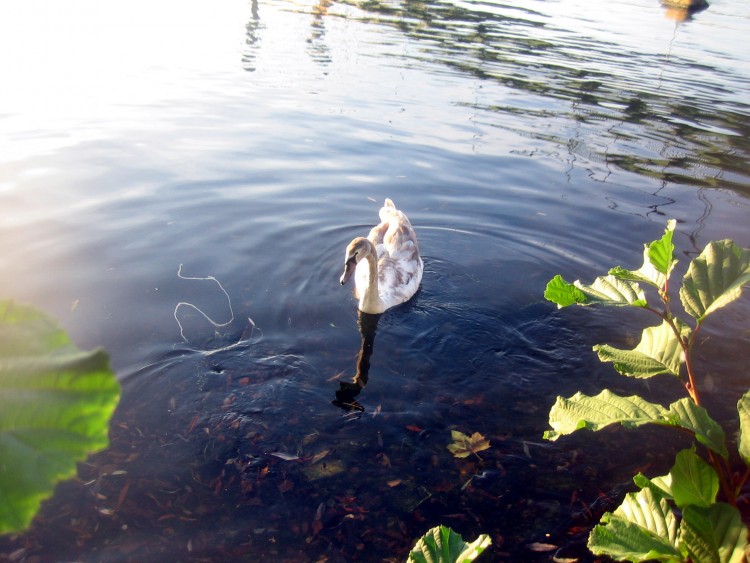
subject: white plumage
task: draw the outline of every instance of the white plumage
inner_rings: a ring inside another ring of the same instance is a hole
[[[423,263],[420,256],[415,232],[405,214],[396,208],[392,200],[386,198],[384,205],[379,211],[380,223],[371,230],[367,238],[363,237],[356,238],[346,247],[345,262],[345,269],[340,281],[343,286],[354,273],[355,281],[355,295],[359,300],[359,309],[365,313],[378,314],[394,306],[408,301],[417,291],[421,282],[423,271]]]

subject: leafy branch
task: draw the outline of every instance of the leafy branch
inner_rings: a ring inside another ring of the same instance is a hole
[[[691,434],[707,450],[708,464],[692,450],[681,451],[670,475],[650,480],[636,475],[635,483],[643,489],[630,495],[615,512],[606,514],[590,536],[589,547],[596,553],[633,561],[652,560],[740,561],[747,543],[747,532],[736,508],[737,497],[750,475],[750,390],[738,402],[740,432],[738,442],[739,453],[748,468],[739,474],[732,471],[723,430],[702,406],[692,354],[702,324],[710,314],[739,298],[743,286],[750,282],[750,249],[738,247],[732,240],[712,241],[689,265],[678,294],[684,310],[693,320],[693,327],[674,316],[668,281],[677,263],[672,240],[676,222],[670,219],[662,237],[644,246],[642,266],[637,270],[615,267],[589,285],[576,281],[568,284],[559,274],[548,283],[544,296],[562,308],[570,305],[628,307],[644,309],[658,316],[661,324],[644,329],[639,343],[633,350],[623,350],[605,344],[594,346],[600,361],[610,362],[621,375],[643,379],[665,374],[679,378],[689,395],[665,408],[636,396],[621,397],[606,390],[593,398],[579,393],[568,399],[559,397],[550,412],[550,429],[544,437],[553,440],[583,428],[597,431],[616,422],[631,429],[650,423],[671,427]],[[640,284],[654,287],[661,303],[657,306],[650,305]],[[715,501],[720,491],[724,502]]]

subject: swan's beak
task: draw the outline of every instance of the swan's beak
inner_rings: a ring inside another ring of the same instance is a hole
[[[347,282],[352,275],[356,269],[357,264],[355,256],[346,261],[345,265],[345,269],[340,279],[340,284],[343,285]]]

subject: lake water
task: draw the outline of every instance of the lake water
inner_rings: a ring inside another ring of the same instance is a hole
[[[0,539],[0,559],[35,561],[375,561],[403,558],[417,537],[440,522],[470,538],[488,532],[494,545],[483,560],[550,560],[551,556],[586,558],[585,537],[609,497],[618,499],[637,470],[657,475],[685,445],[659,429],[602,432],[546,442],[541,438],[554,397],[609,388],[666,403],[680,396],[680,385],[670,380],[626,381],[593,357],[592,344],[634,345],[649,318],[628,310],[611,324],[610,311],[558,310],[542,298],[546,282],[556,274],[589,281],[612,266],[640,267],[642,244],[660,237],[668,218],[677,219],[678,280],[689,261],[711,240],[729,238],[750,247],[750,4],[742,0],[719,0],[691,15],[664,8],[656,0],[580,1],[325,1],[36,1],[4,3],[0,10],[0,296],[34,304],[58,318],[81,348],[106,347],[124,388],[112,425],[110,449],[81,464],[78,478],[61,484],[27,533]],[[391,197],[415,225],[426,267],[422,288],[411,302],[362,325],[372,349],[367,383],[353,408],[334,404],[337,390],[354,376],[362,340],[352,288],[338,286],[346,243],[369,230],[385,197]],[[747,338],[750,300],[746,297],[708,321],[699,357],[705,402],[732,435],[737,397],[749,387]],[[446,448],[452,429],[485,434],[493,446],[477,458],[455,459]],[[533,542],[557,546],[549,552],[532,551]]]

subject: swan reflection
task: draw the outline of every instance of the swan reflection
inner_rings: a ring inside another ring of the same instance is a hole
[[[361,345],[357,360],[357,367],[352,382],[344,381],[339,382],[340,387],[336,392],[333,404],[348,411],[356,410],[361,411],[365,410],[363,406],[357,402],[356,398],[367,383],[370,365],[370,358],[372,354],[375,337],[380,314],[372,314],[358,311],[358,325],[361,337]]]

